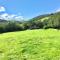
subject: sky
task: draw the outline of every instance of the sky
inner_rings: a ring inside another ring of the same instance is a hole
[[[1,16],[0,14],[1,18],[3,17],[6,18],[8,16],[7,20],[8,18],[12,18],[15,17],[15,19],[19,19],[19,18],[23,19],[24,18],[29,19],[39,15],[45,14],[57,11],[60,11],[60,0],[0,0],[0,12]]]

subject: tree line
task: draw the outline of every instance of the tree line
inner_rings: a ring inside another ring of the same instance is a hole
[[[60,29],[60,13],[55,13],[53,14],[48,15],[44,15],[37,17],[36,17],[28,21],[19,22],[15,21],[11,20],[13,21],[1,22],[0,23],[0,33],[9,32],[16,31],[20,31],[30,29],[48,29],[49,28]],[[50,17],[47,19],[45,19],[42,21],[43,18],[47,18],[45,17]]]

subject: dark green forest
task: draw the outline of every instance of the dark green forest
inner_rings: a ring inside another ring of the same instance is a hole
[[[41,15],[38,16],[28,20],[29,21],[18,21],[10,20],[12,21],[6,20],[4,20],[0,19],[0,33],[6,32],[19,31],[30,29],[46,29],[51,28],[56,29],[60,29],[60,12],[56,12],[56,13],[47,14]]]

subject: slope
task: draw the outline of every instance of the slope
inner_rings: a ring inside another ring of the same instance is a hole
[[[14,32],[8,33],[0,34],[0,60],[59,60],[60,58],[60,31],[59,30],[51,29],[45,30],[39,29],[41,30],[29,30],[18,32]]]

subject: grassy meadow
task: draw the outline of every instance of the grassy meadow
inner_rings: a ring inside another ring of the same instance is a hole
[[[45,29],[41,29],[37,30],[28,30],[24,31],[12,32],[0,34],[0,60],[60,60],[60,30],[53,29],[49,29],[43,30]]]

